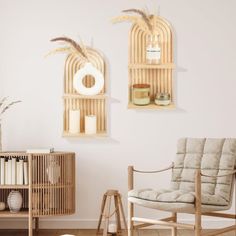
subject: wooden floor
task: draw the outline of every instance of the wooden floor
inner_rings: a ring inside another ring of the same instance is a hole
[[[34,234],[34,236],[59,236],[67,234],[69,236],[69,235],[74,236],[97,236],[95,230],[81,230],[75,229],[77,230],[39,230],[39,232]],[[139,230],[139,232],[136,232],[135,236],[170,236],[171,234],[170,230]],[[26,230],[0,230],[0,236],[27,236],[28,234]],[[178,232],[178,236],[194,236],[193,232],[189,230],[179,230]],[[236,230],[234,233],[233,231],[229,233],[221,234],[221,236],[236,236]],[[123,232],[122,236],[126,236],[128,234],[124,233]],[[102,236],[102,234],[99,235]]]

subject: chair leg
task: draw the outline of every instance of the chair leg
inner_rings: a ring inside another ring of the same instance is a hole
[[[128,203],[128,236],[134,236],[133,227],[133,223],[132,218],[134,214],[134,208],[133,203],[129,202]]]
[[[177,227],[172,227],[171,232],[172,232],[171,236],[177,236]],[[173,219],[174,217],[173,222],[177,222],[177,213],[173,212],[175,213],[172,213],[172,214]]]
[[[195,236],[201,236],[201,211],[199,215],[199,211],[198,213],[196,208],[195,217]]]
[[[195,236],[201,236],[202,227],[201,226],[201,177],[200,170],[198,170],[196,171],[195,182],[195,214]]]

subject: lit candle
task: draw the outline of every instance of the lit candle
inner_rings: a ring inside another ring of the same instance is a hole
[[[77,110],[70,110],[69,113],[69,133],[79,133],[80,131],[80,111],[79,109]]]
[[[117,228],[116,224],[109,224],[108,228],[108,232],[111,233],[116,233],[117,232]]]
[[[89,115],[85,116],[85,134],[90,134],[88,135],[95,134],[96,134],[97,130],[97,119],[95,115]]]

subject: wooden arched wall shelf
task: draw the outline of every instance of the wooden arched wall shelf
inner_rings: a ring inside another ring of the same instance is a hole
[[[78,70],[84,66],[84,61],[79,57],[75,56],[71,54],[67,57],[65,64],[64,85],[64,97],[63,95],[64,103],[64,114],[63,137],[75,137],[92,136],[85,134],[85,115],[96,115],[97,119],[97,132],[94,136],[107,136],[107,128],[106,97],[107,99],[106,91],[107,83],[105,63],[103,56],[97,51],[91,48],[87,48],[87,52],[89,60],[97,69],[101,71],[104,76],[105,82],[104,87],[99,94],[90,96],[86,95],[80,95],[73,87],[73,79],[74,75]],[[69,109],[80,109],[80,133],[76,134],[72,134],[68,132],[69,128]],[[90,76],[86,76],[83,81],[86,87],[91,87],[93,84],[93,78]]]
[[[128,108],[135,109],[165,109],[174,108],[172,82],[173,76],[174,63],[173,58],[173,34],[171,26],[166,20],[161,17],[157,16],[153,16],[152,23],[154,27],[154,32],[159,34],[159,38],[161,51],[161,60],[159,64],[146,64],[146,40],[149,33],[148,31],[144,31],[138,24],[133,24],[129,36],[129,91],[129,101]],[[145,83],[150,84],[151,88],[151,104],[144,106],[137,106],[132,103],[132,85],[136,84]],[[162,92],[166,92],[170,94],[171,98],[171,104],[167,106],[157,106],[153,101],[156,94]]]

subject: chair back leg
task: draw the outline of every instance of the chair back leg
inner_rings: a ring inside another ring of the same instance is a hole
[[[133,225],[132,217],[134,216],[134,208],[133,203],[129,202],[128,203],[128,236],[134,236],[133,227],[134,223]]]
[[[201,193],[201,175],[200,170],[198,170],[196,171],[195,180],[195,236],[201,236],[202,227],[201,226]]]
[[[177,227],[172,227],[171,232],[171,236],[177,236]],[[174,222],[176,223],[177,221],[177,213],[173,212],[175,213],[172,213],[173,221]]]

